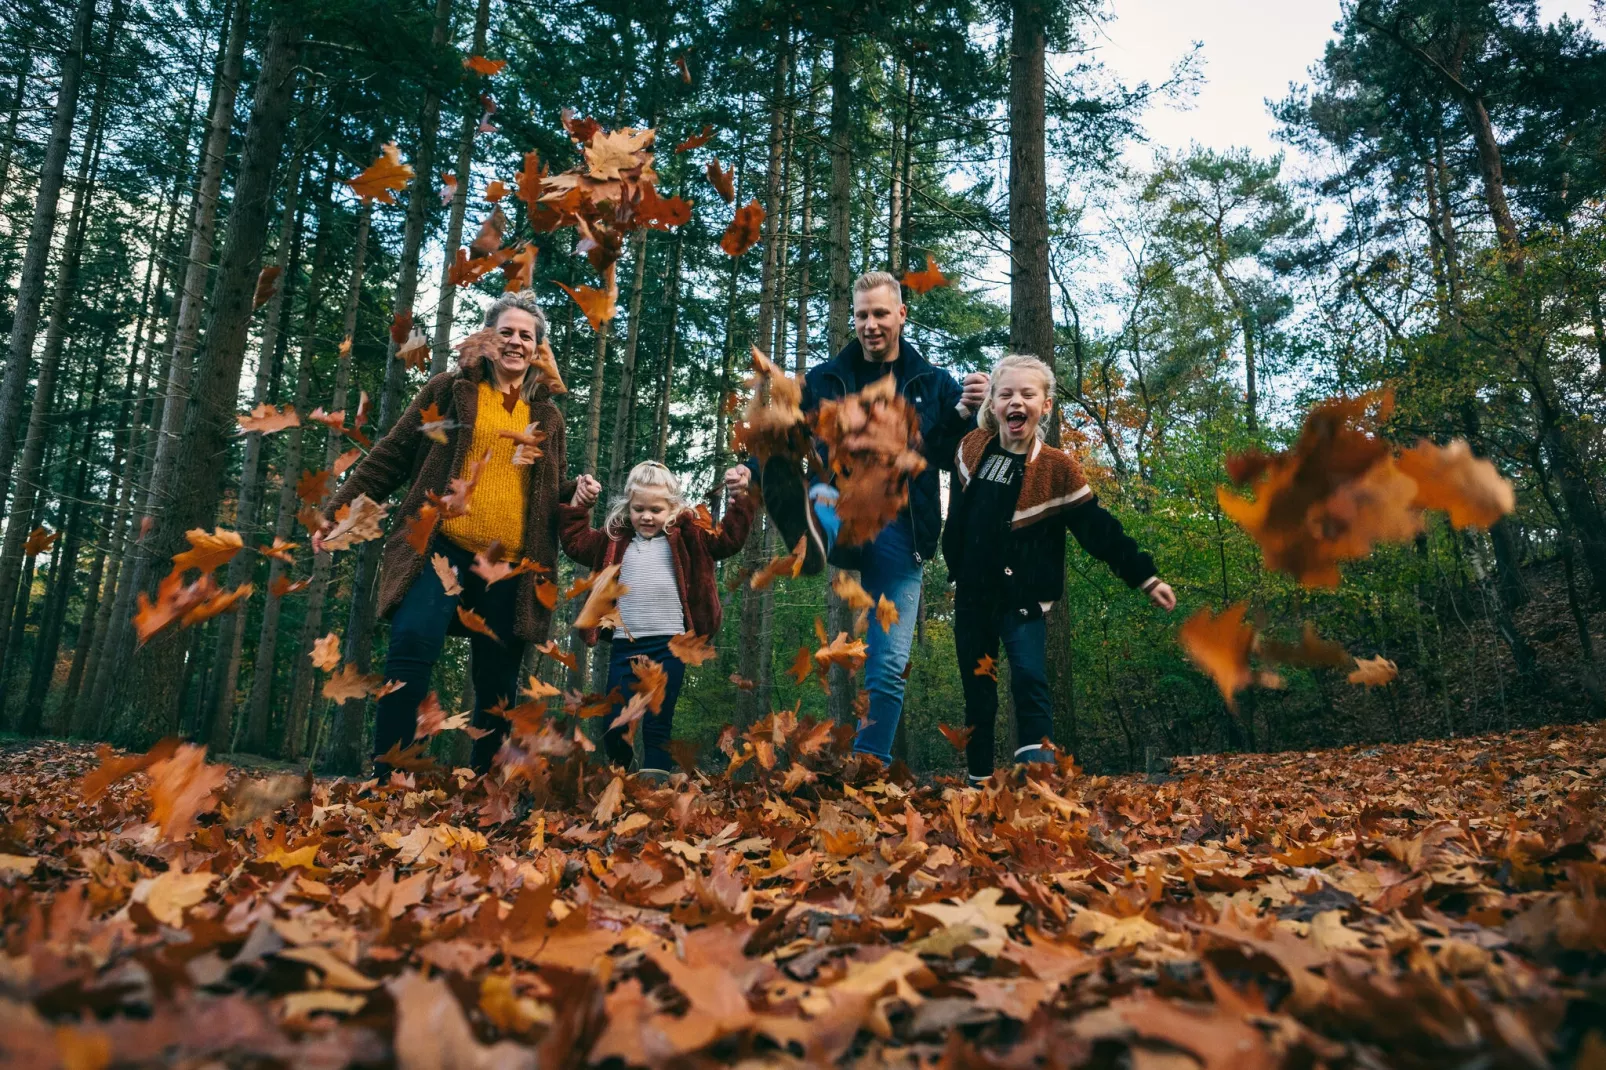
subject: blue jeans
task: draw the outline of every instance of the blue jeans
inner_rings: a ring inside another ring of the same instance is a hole
[[[447,634],[466,634],[455,614],[459,603],[481,615],[502,640],[498,642],[477,633],[469,633],[475,704],[472,722],[476,728],[490,729],[492,733],[473,742],[471,764],[476,771],[485,774],[509,729],[509,722],[488,712],[499,704],[516,705],[518,676],[526,644],[514,636],[516,581],[505,581],[489,586],[471,571],[474,555],[442,536],[434,539],[425,558],[438,552],[457,568],[462,594],[448,597],[434,569],[426,566],[408,589],[393,616],[384,677],[404,685],[377,702],[373,754],[377,758],[396,744],[409,746],[415,737],[417,709],[428,693],[431,672],[441,653]],[[376,771],[385,775],[383,763],[376,763]]]
[[[915,557],[913,533],[907,518],[901,515],[864,547],[860,583],[871,599],[878,601],[884,595],[898,610],[899,620],[886,631],[872,617],[866,638],[865,686],[869,696],[867,722],[855,736],[854,750],[890,762],[893,741],[900,720],[906,685],[905,675],[913,644],[922,589],[923,566]],[[839,525],[834,509],[835,490],[818,483],[809,490],[817,517],[829,543],[834,543]]]
[[[1009,661],[1011,688],[1015,703],[1017,727],[1017,754],[1047,739],[1052,741],[1053,723],[1052,696],[1046,673],[1046,621],[1041,614],[1022,615],[1017,611],[1004,611],[992,605],[967,600],[962,589],[956,595],[954,639],[965,701],[965,720],[972,730],[966,749],[970,776],[984,778],[993,774],[998,685],[995,676],[974,672],[983,655],[996,659],[1001,645]]]
[[[616,632],[611,644],[607,692],[619,691],[620,698],[614,702],[608,715],[609,723],[613,720],[631,697],[629,687],[637,680],[632,659],[641,655],[660,663],[668,677],[663,703],[659,713],[646,712],[640,722],[644,743],[643,769],[671,770],[674,761],[669,751],[675,707],[683,681],[685,664],[668,650],[669,634],[631,639]],[[628,768],[634,756],[633,747],[625,738],[628,730],[627,726],[616,729],[607,727],[604,734],[604,753],[615,764]]]

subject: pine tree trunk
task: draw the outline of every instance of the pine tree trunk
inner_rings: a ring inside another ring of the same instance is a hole
[[[632,244],[634,261],[628,308],[629,317],[625,346],[622,354],[620,382],[616,404],[608,481],[610,488],[621,488],[630,454],[631,405],[634,397],[641,325],[643,295],[647,259],[647,229],[637,230]]]
[[[683,249],[683,227],[676,231],[672,253],[670,273],[666,286],[665,304],[669,308],[663,348],[662,375],[656,415],[656,430],[653,456],[662,462],[666,460],[670,420],[670,411],[673,392],[674,360],[676,351]]]
[[[409,186],[399,278],[393,308],[398,313],[411,310],[416,297],[419,263],[430,199],[434,195],[434,158],[439,122],[439,97],[432,89],[425,92],[419,123],[419,138],[414,157],[415,178]],[[369,671],[376,610],[376,579],[384,540],[375,540],[362,544],[358,551],[345,638],[344,658],[364,672]],[[344,702],[337,711],[331,765],[341,772],[355,772],[360,768],[366,735],[365,701]],[[393,339],[388,343],[385,385],[379,407],[379,419],[375,437],[387,432],[403,407],[408,367],[396,355],[400,345]],[[432,45],[438,49],[444,46],[450,25],[452,0],[436,0]]]
[[[450,207],[434,329],[430,374],[435,375],[447,370],[455,307],[456,287],[449,281],[449,274],[461,241],[479,117],[472,109],[462,117],[458,139],[455,174],[458,182]],[[479,0],[476,11],[472,55],[482,55],[486,47],[489,19],[489,0]]]
[[[18,596],[19,578],[23,570],[24,548],[31,527],[26,524],[34,509],[48,435],[51,401],[69,322],[78,297],[77,284],[100,157],[107,99],[108,65],[102,65],[95,89],[94,103],[75,178],[76,193],[69,216],[65,246],[55,282],[50,315],[21,456],[14,473],[15,490],[0,551],[0,621],[11,617],[14,597],[26,600],[26,592]],[[114,11],[107,35],[108,44],[114,42],[122,15],[121,4]],[[12,657],[8,634],[0,631],[0,667]],[[0,675],[0,691],[8,691],[9,676]]]
[[[851,152],[853,135],[853,104],[852,35],[843,32],[834,39],[831,80],[832,100],[830,117],[831,177],[827,211],[830,249],[828,303],[828,358],[841,351],[851,334],[852,276],[850,255],[853,165]],[[854,678],[842,667],[833,666],[829,673],[831,717],[838,722],[851,723],[856,720],[853,710]],[[827,596],[827,631],[831,636],[852,629],[852,613],[845,602],[829,589]]]
[[[18,64],[15,89],[10,104],[4,143],[0,145],[0,204],[4,203],[11,173],[11,163],[17,139],[17,132],[26,96],[26,91],[33,58],[31,47],[25,48]]]
[[[283,599],[273,594],[274,585],[285,576],[288,566],[276,559],[270,563],[263,613],[253,657],[252,679],[245,710],[245,730],[238,748],[249,753],[266,754],[271,717],[271,699],[277,676],[276,659]],[[299,414],[308,410],[317,323],[330,268],[335,218],[332,208],[332,193],[335,182],[335,154],[331,153],[322,179],[320,200],[317,207],[318,233],[314,245],[307,294],[303,308],[293,404]],[[304,425],[287,430],[273,534],[276,539],[290,539],[297,505],[295,486],[301,468],[307,429]]]
[[[294,657],[290,702],[286,717],[286,731],[281,747],[281,755],[292,760],[300,759],[306,752],[310,711],[313,707],[314,670],[304,655],[320,635],[324,608],[333,566],[332,553],[315,554],[307,606]],[[354,332],[361,295],[364,266],[371,229],[372,205],[365,201],[360,209],[354,244],[351,277],[346,299],[342,336],[349,340]],[[350,382],[350,348],[343,345],[337,364],[335,388],[328,411],[337,411],[346,407]],[[343,444],[340,435],[332,429],[327,436],[323,468],[331,468]]]
[[[254,386],[253,407],[271,400],[274,377],[268,371],[280,343],[290,295],[299,266],[301,211],[299,197],[303,159],[299,151],[289,164],[275,265],[280,270],[278,289],[265,308]],[[243,612],[222,614],[217,620],[214,671],[216,678],[206,712],[209,723],[205,732],[213,753],[227,752],[232,746],[237,689],[247,622]],[[259,516],[264,487],[263,455],[265,435],[251,434],[246,436],[236,528],[246,540],[247,550],[240,552],[229,562],[225,584],[231,590],[251,579],[260,556],[250,549],[262,543],[265,533],[260,530]]]
[[[69,43],[60,63],[58,92],[51,132],[40,167],[33,218],[16,290],[6,369],[0,384],[0,504],[4,503],[9,492],[16,443],[44,291],[45,278],[57,217],[60,197],[96,0],[78,0]]]
[[[905,210],[902,160],[908,151],[908,122],[909,112],[907,107],[901,116],[894,109],[889,168],[891,177],[889,203],[887,241],[887,258],[888,270],[896,275],[902,272],[901,256],[903,215]],[[912,76],[901,55],[896,62],[892,86],[893,90],[904,89],[906,96],[912,93]]]
[[[195,364],[192,392],[174,459],[165,476],[159,469],[152,494],[168,505],[163,522],[153,533],[152,557],[160,561],[185,548],[184,531],[213,525],[221,495],[221,471],[214,459],[223,454],[236,431],[235,416],[241,370],[275,174],[285,136],[302,33],[294,9],[275,8],[266,36],[252,109],[243,144],[219,269],[209,302],[204,345]],[[138,738],[160,737],[177,727],[178,699],[172,688],[183,658],[183,645],[170,636],[153,639],[135,660],[136,700],[129,726]]]
[[[794,374],[801,378],[807,371],[809,348],[809,312],[812,222],[813,169],[809,153],[805,152],[802,162],[803,182],[799,227],[796,332],[794,347]]]

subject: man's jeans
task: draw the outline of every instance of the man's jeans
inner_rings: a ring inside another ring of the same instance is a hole
[[[869,698],[867,721],[857,733],[853,749],[890,763],[892,745],[901,715],[906,683],[905,677],[914,638],[922,587],[923,566],[915,558],[912,530],[907,519],[900,516],[865,547],[859,582],[873,601],[885,596],[897,608],[899,619],[889,630],[883,630],[872,615],[868,630],[865,683]],[[809,489],[816,516],[827,538],[827,554],[841,525],[835,513],[836,490],[818,483]]]

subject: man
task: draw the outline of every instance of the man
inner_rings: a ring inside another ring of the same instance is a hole
[[[949,372],[934,366],[901,334],[908,315],[898,279],[887,272],[870,272],[855,280],[853,298],[854,338],[833,359],[810,370],[805,377],[801,408],[809,416],[825,401],[857,393],[888,374],[894,375],[898,391],[916,413],[927,468],[911,482],[908,505],[869,544],[837,547],[836,489],[824,481],[807,482],[798,460],[772,456],[761,473],[766,508],[788,547],[806,535],[804,573],[818,574],[827,560],[840,568],[860,571],[862,586],[873,600],[884,596],[897,607],[899,618],[889,631],[873,623],[867,634],[866,686],[869,696],[868,721],[856,736],[854,750],[890,762],[891,748],[902,709],[906,671],[916,625],[924,563],[936,553],[942,522],[938,468],[952,470],[957,443],[975,424],[975,414],[987,395],[988,376],[972,372],[961,386]]]

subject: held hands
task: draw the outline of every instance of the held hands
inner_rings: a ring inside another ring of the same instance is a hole
[[[967,414],[976,413],[985,402],[988,392],[990,377],[986,372],[974,372],[966,376],[962,384],[962,395],[960,404],[966,410]]]
[[[729,495],[734,496],[746,490],[750,483],[752,474],[750,469],[744,465],[736,465],[727,470],[724,475],[723,485]]]
[[[600,495],[602,487],[599,481],[589,474],[583,474],[578,477],[576,488],[570,504],[578,508],[589,508],[596,502]]]
[[[1169,612],[1176,607],[1176,596],[1172,588],[1162,580],[1149,588],[1146,593],[1150,601],[1156,606]]]

